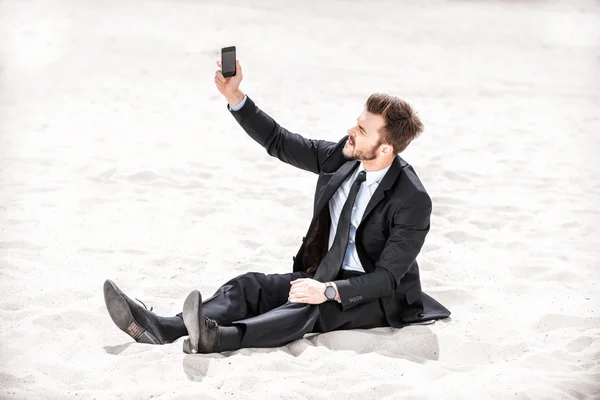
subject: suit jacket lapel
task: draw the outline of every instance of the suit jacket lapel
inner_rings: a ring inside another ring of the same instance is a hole
[[[404,163],[402,159],[398,155],[392,163],[389,170],[387,172],[373,194],[366,208],[361,220],[361,224],[367,218],[370,213],[385,197],[385,192],[389,190],[397,179]]]
[[[355,160],[350,160],[341,166],[333,175],[325,187],[317,203],[315,215],[319,215],[322,209],[327,203],[336,191],[341,185],[344,181],[359,164],[359,161]]]

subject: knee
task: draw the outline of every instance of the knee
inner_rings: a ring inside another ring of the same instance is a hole
[[[247,272],[236,277],[232,281],[244,287],[255,286],[260,286],[260,283],[264,277],[264,274],[255,272]]]
[[[258,281],[259,280],[266,275],[262,274],[264,273],[252,272],[248,272],[239,276],[239,279],[244,280]]]

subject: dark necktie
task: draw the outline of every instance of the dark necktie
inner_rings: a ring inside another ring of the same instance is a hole
[[[344,205],[340,215],[334,240],[332,246],[326,254],[316,271],[313,279],[323,282],[335,280],[343,262],[348,244],[352,211],[353,206],[362,183],[366,178],[366,171],[360,171],[351,188],[347,199]]]

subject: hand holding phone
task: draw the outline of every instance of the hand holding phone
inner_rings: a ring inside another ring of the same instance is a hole
[[[242,69],[238,59],[236,59],[235,46],[222,48],[222,57],[221,61],[216,61],[219,68],[215,73],[215,82],[218,90],[228,101],[231,106],[237,104],[244,98],[244,94],[238,89],[243,78]]]

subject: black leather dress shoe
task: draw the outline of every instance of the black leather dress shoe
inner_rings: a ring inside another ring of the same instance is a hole
[[[183,320],[190,338],[185,339],[183,343],[183,351],[188,354],[201,353],[207,353],[218,352],[219,338],[219,325],[213,320],[204,316],[202,310],[202,298],[199,291],[195,290],[189,294],[184,303],[183,310]]]
[[[110,280],[106,280],[103,287],[104,295],[106,306],[110,316],[117,327],[130,336],[137,342],[151,344],[163,344],[167,343],[162,334],[158,318],[155,314],[133,301],[128,297]]]

